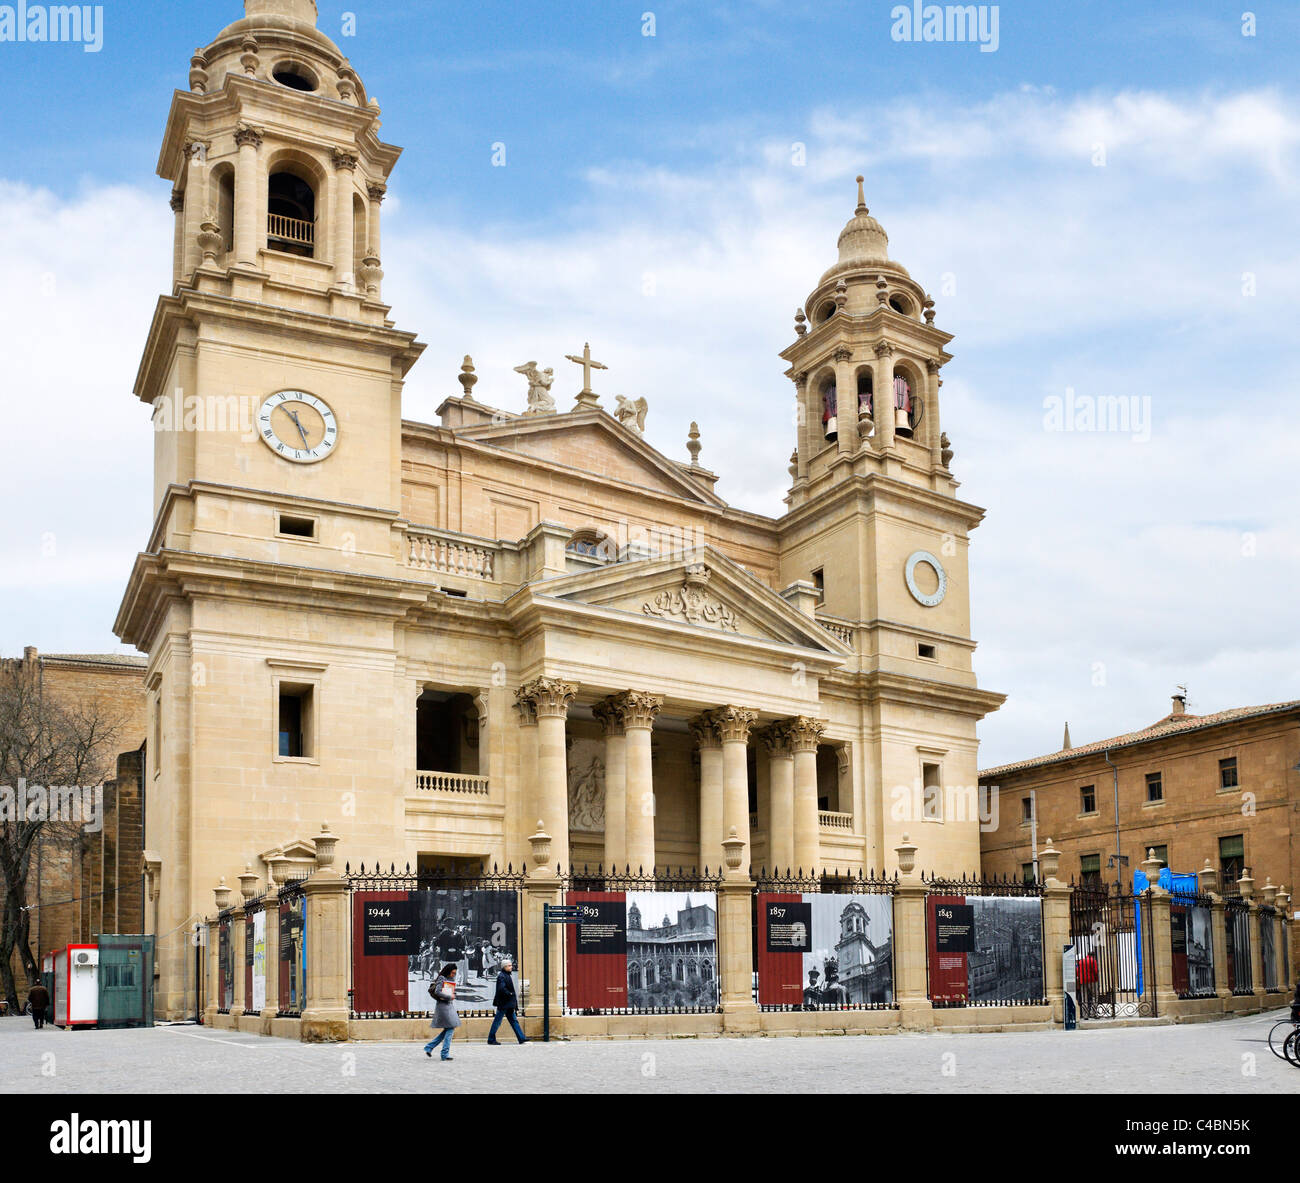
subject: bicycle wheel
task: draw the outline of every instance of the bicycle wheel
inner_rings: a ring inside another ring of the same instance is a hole
[[[1284,1046],[1285,1057],[1295,1068],[1300,1068],[1300,1027],[1297,1027],[1287,1039]]]
[[[1268,1044],[1273,1054],[1282,1059],[1287,1059],[1285,1047],[1290,1035],[1299,1030],[1300,1026],[1286,1018],[1275,1023],[1270,1030]]]

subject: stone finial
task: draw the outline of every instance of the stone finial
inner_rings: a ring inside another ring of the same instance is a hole
[[[789,475],[792,479],[797,479],[798,473],[798,453],[797,449],[792,452],[788,468]]]
[[[245,871],[239,875],[241,896],[245,902],[250,901],[257,896],[258,875],[252,871],[251,865],[246,864]]]
[[[1265,905],[1269,906],[1273,905],[1278,893],[1278,888],[1271,882],[1271,875],[1266,881],[1265,885],[1261,889],[1261,896]]]
[[[856,178],[858,193],[857,205],[855,211],[856,214],[868,214],[869,212],[865,199],[865,189],[864,191],[865,177],[859,174]]]
[[[739,870],[743,859],[746,842],[738,836],[737,827],[731,826],[728,837],[722,842],[725,861],[728,870],[733,872]]]
[[[1199,890],[1203,895],[1218,891],[1218,872],[1207,857],[1204,867],[1198,873]]]
[[[929,325],[933,325],[935,318],[935,303],[932,297],[927,293],[923,305],[925,322]]]
[[[837,313],[842,312],[847,303],[848,297],[846,280],[841,279],[837,282],[834,297]]]
[[[373,249],[369,247],[358,271],[358,277],[367,295],[378,296],[380,289],[380,285],[384,277],[380,259]]]
[[[1059,872],[1061,859],[1061,851],[1054,846],[1053,838],[1048,837],[1044,848],[1040,850],[1038,859],[1040,871],[1044,881],[1055,881]]]
[[[940,437],[941,453],[941,464],[946,469],[950,468],[954,453],[950,439],[946,432],[942,432]]]
[[[202,221],[200,231],[197,236],[197,242],[202,254],[204,264],[215,263],[218,254],[225,250],[226,243],[214,215],[209,212]]]
[[[691,466],[698,468],[700,453],[702,449],[701,436],[697,422],[692,421],[688,435],[687,449],[691,457]]]
[[[227,885],[223,876],[219,881],[218,885],[214,890],[214,897],[216,906],[219,911],[224,911],[229,905],[231,894],[231,890]]]
[[[536,832],[529,837],[534,873],[542,872],[549,864],[551,855],[552,837],[546,832],[543,819],[538,819]]]
[[[895,848],[899,866],[900,873],[905,876],[910,876],[915,870],[918,847],[912,843],[908,834],[904,832],[900,845]]]
[[[189,81],[191,92],[200,94],[206,91],[209,79],[209,75],[206,68],[208,63],[206,57],[201,50],[197,49],[191,60],[191,67],[189,75]]]
[[[806,335],[808,331],[807,318],[803,308],[796,309],[795,320],[795,330],[798,337],[802,337]]]
[[[321,833],[314,838],[316,864],[318,868],[328,868],[333,864],[335,857],[335,849],[339,838],[331,833],[327,821],[322,826]]]
[[[257,41],[250,36],[244,39],[241,46],[242,51],[240,61],[246,75],[255,76],[260,65],[259,48]]]
[[[345,102],[355,102],[359,91],[359,78],[349,63],[345,62],[338,72],[338,91],[340,99]]]
[[[463,388],[463,397],[468,400],[473,401],[472,389],[479,381],[471,355],[465,355],[458,380]]]
[[[888,282],[883,274],[877,276],[875,285],[877,301],[880,306],[886,305],[888,301]]]
[[[1147,876],[1149,886],[1157,886],[1160,873],[1164,866],[1155,856],[1153,848],[1148,848],[1147,857],[1141,864],[1142,868]]]
[[[1243,867],[1242,874],[1238,881],[1238,892],[1241,898],[1248,901],[1254,898],[1255,892],[1255,882],[1248,867]]]

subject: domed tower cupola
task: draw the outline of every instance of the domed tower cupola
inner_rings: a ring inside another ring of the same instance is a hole
[[[321,310],[331,315],[381,322],[380,206],[400,150],[379,141],[380,109],[339,47],[317,27],[316,0],[246,0],[244,17],[227,26],[190,60],[189,93],[176,94],[158,169],[173,184],[176,215],[174,270],[177,284],[221,288],[215,277],[224,274],[229,295],[300,306],[304,290],[332,297]]]
[[[837,239],[838,260],[824,273],[796,317],[796,343],[783,352],[797,389],[800,425],[790,505],[801,504],[814,490],[859,472],[897,469],[932,485],[946,479],[945,453],[938,430],[938,370],[948,357],[943,348],[951,338],[933,326],[933,302],[902,265],[890,258],[888,234],[867,206],[864,177],[858,176],[856,208]]]

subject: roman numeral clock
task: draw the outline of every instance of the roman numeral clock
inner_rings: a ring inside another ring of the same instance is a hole
[[[265,400],[258,413],[259,434],[263,442],[276,454],[294,463],[307,464],[320,462],[332,453],[338,443],[338,424],[332,409],[321,399],[309,393],[290,390],[274,393]]]

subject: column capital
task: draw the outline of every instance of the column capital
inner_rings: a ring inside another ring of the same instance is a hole
[[[729,705],[707,712],[712,718],[723,743],[733,742],[748,743],[751,729],[758,716],[757,712],[751,709]]]
[[[879,359],[886,359],[892,357],[895,351],[893,345],[887,342],[881,341],[874,346],[874,350],[875,356]]]
[[[625,726],[622,712],[616,707],[615,695],[599,701],[592,709],[594,716],[602,726],[606,738],[613,738],[625,735]]]
[[[263,143],[264,137],[262,131],[248,124],[240,124],[234,134],[234,140],[237,147],[251,146],[255,149],[260,149]]]
[[[807,716],[801,716],[788,721],[791,743],[795,752],[815,752],[824,734],[826,725],[823,721]]]
[[[183,190],[174,188],[171,195],[170,202],[170,208],[175,213],[183,212],[185,201],[185,195]]]
[[[514,708],[518,714],[519,726],[524,727],[537,727],[537,712],[532,701],[518,698],[518,691]]]
[[[576,698],[578,687],[574,684],[559,679],[547,678],[538,678],[519,688],[516,692],[517,703],[530,703],[536,718],[551,717],[566,718],[568,707]]]
[[[630,690],[613,695],[604,700],[599,705],[606,708],[611,715],[617,718],[624,731],[631,729],[652,729],[655,718],[663,708],[664,700],[662,696],[643,691]]]
[[[705,712],[687,721],[698,749],[707,749],[711,750],[720,749],[722,741],[716,721],[713,717],[712,712]]]
[[[789,721],[778,721],[755,731],[755,736],[764,746],[768,754],[773,758],[790,757],[794,752],[791,725]]]
[[[211,148],[211,142],[204,140],[191,140],[184,144],[184,153],[192,163],[200,164],[205,163]]]
[[[852,359],[853,353],[852,349],[845,345],[841,345],[833,352],[832,357],[835,362],[840,363],[849,363]]]
[[[355,171],[359,164],[358,155],[335,148],[332,154],[332,165],[336,171]]]
[[[379,183],[370,183],[367,187],[368,196],[373,201],[382,205],[387,193],[387,186]]]

